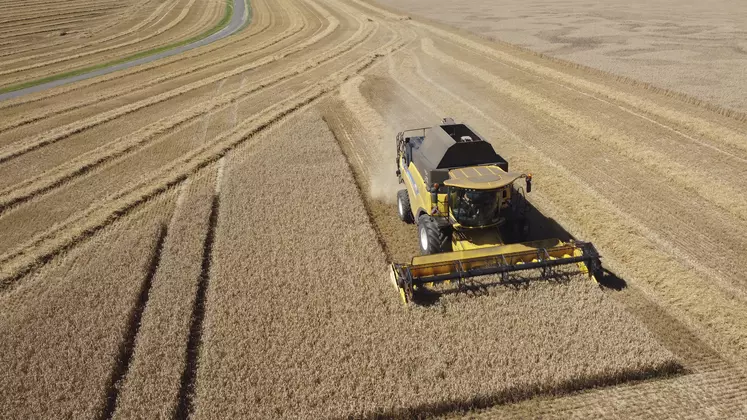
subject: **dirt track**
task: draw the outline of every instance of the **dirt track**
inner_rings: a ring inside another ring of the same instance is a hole
[[[234,37],[156,63],[0,103],[0,277],[2,284],[0,311],[17,341],[38,340],[58,354],[73,354],[103,334],[102,349],[94,355],[102,368],[81,373],[86,389],[67,389],[72,402],[33,411],[48,414],[64,412],[94,394],[130,405],[139,399],[115,392],[108,374],[129,367],[135,381],[170,394],[145,399],[154,407],[191,406],[194,381],[224,381],[217,372],[199,371],[186,357],[186,369],[197,369],[177,386],[175,372],[152,378],[139,376],[153,361],[135,349],[124,368],[115,361],[122,342],[137,342],[138,329],[127,327],[132,312],[143,315],[143,345],[157,346],[159,336],[171,350],[166,359],[199,352],[201,339],[185,321],[148,308],[133,287],[111,288],[109,298],[121,297],[121,308],[90,314],[91,329],[70,329],[70,339],[45,343],[45,338],[11,325],[28,319],[23,302],[44,291],[43,285],[70,282],[65,266],[96,251],[105,236],[129,226],[127,241],[152,244],[131,262],[132,274],[149,271],[143,267],[161,222],[178,231],[184,222],[172,206],[195,206],[192,198],[212,195],[189,185],[210,184],[224,163],[230,166],[236,154],[284,153],[271,147],[255,147],[268,127],[295,114],[313,111],[325,116],[354,172],[385,255],[398,261],[416,253],[414,233],[399,224],[392,203],[397,187],[393,173],[393,136],[400,127],[432,125],[445,115],[469,122],[490,140],[515,169],[534,173],[535,234],[542,228],[595,242],[612,274],[604,281],[617,288],[605,291],[642,322],[690,373],[678,377],[493,408],[500,414],[562,413],[567,409],[580,416],[615,415],[619,400],[636,399],[639,417],[672,415],[737,417],[746,415],[747,369],[747,261],[740,257],[747,254],[747,126],[744,116],[634,85],[626,81],[415,20],[356,1],[255,1],[252,25]],[[222,299],[195,278],[199,266],[193,264],[172,276],[184,276],[189,292],[185,295],[176,281],[153,288],[153,300],[173,305],[180,314],[201,306],[206,320],[211,319],[211,302]],[[201,275],[210,276],[209,236],[214,234],[207,206],[200,206],[195,235],[184,234],[184,255],[203,254]],[[23,364],[3,353],[0,366],[23,380]],[[135,222],[158,204],[158,217],[140,229]],[[163,258],[182,258],[167,233]],[[61,378],[86,361],[75,359],[55,373]],[[657,412],[666,396],[688,402]],[[51,308],[71,298],[62,292],[43,302]],[[223,309],[220,317],[229,324],[232,311]],[[49,326],[65,320],[50,314]],[[278,211],[259,206],[246,212]],[[99,406],[89,404],[84,411],[95,412]],[[181,266],[164,259],[163,267]],[[263,194],[248,187],[244,194]],[[317,198],[310,189],[310,206]]]

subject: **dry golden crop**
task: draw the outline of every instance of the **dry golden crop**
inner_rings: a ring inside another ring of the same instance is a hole
[[[186,391],[183,377],[186,369],[194,369],[194,366],[187,367],[189,359],[187,352],[196,350],[186,345],[190,342],[195,315],[194,310],[200,286],[207,274],[205,264],[205,239],[207,235],[212,212],[218,210],[214,206],[217,167],[210,167],[182,186],[174,214],[168,226],[158,267],[154,277],[137,335],[132,361],[120,387],[114,418],[145,418],[150,417],[173,418]]]
[[[18,287],[0,297],[0,381],[0,410],[6,418],[53,418],[63,416],[83,418],[97,417],[106,411],[132,348],[132,342],[154,267],[157,263],[161,229],[173,204],[173,194],[163,199],[156,200],[128,221],[118,224],[69,254],[66,258],[57,260],[23,281]]]
[[[719,106],[747,112],[743,81],[740,70],[746,63],[740,48],[725,48],[725,41],[744,44],[747,39],[735,24],[747,10],[744,4],[724,0],[690,4],[684,7],[638,0],[628,3],[602,3],[590,5],[572,1],[549,6],[537,1],[516,0],[499,3],[482,0],[469,0],[456,3],[448,0],[375,0],[380,4],[457,27],[503,43],[517,44],[548,56],[568,60],[578,65],[629,79],[653,89],[687,93],[691,99],[700,98]],[[705,54],[709,59],[699,60]],[[542,14],[535,13],[540,7]]]

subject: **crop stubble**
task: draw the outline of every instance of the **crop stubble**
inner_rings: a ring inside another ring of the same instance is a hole
[[[747,107],[744,97],[745,87],[740,69],[744,66],[744,47],[747,43],[741,18],[746,10],[743,4],[727,1],[712,1],[707,3],[673,0],[656,2],[642,1],[610,1],[602,3],[586,3],[582,1],[551,3],[536,1],[507,1],[499,4],[483,0],[470,0],[461,2],[410,0],[403,1],[377,0],[382,4],[457,27],[490,39],[516,44],[553,57],[557,57],[600,70],[702,98],[719,105],[745,111]]]

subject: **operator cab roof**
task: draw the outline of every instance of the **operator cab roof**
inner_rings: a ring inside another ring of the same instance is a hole
[[[490,143],[484,140],[473,130],[465,124],[443,124],[424,129],[424,141],[418,145],[413,158],[417,167],[427,170],[443,169],[492,164],[502,164],[508,166],[504,159],[497,154]]]
[[[506,172],[497,166],[490,165],[488,166],[478,166],[453,169],[449,171],[449,178],[444,181],[444,185],[458,188],[488,190],[501,188],[511,184],[516,180],[522,177],[523,173],[513,172]]]

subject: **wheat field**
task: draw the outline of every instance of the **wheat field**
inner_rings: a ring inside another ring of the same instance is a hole
[[[425,18],[362,0],[251,0],[251,23],[235,35],[175,56],[117,72],[0,102],[0,405],[0,413],[10,418],[557,418],[738,418],[747,416],[747,279],[744,275],[747,222],[747,120],[738,108],[680,85],[668,85],[561,55],[550,56],[466,32],[475,29],[429,13]],[[386,270],[390,262],[406,262],[418,252],[416,229],[397,217],[394,137],[399,130],[436,124],[446,115],[474,126],[516,170],[534,173],[535,189],[530,195],[532,236],[588,239],[600,250],[606,272],[599,284],[580,274],[541,282],[533,272],[520,285],[496,285],[489,277],[464,292],[435,294],[427,304],[403,306]],[[0,19],[0,85],[29,80],[201,32],[220,21],[226,2],[191,0],[159,3],[142,0],[129,2],[3,3],[11,12]]]

